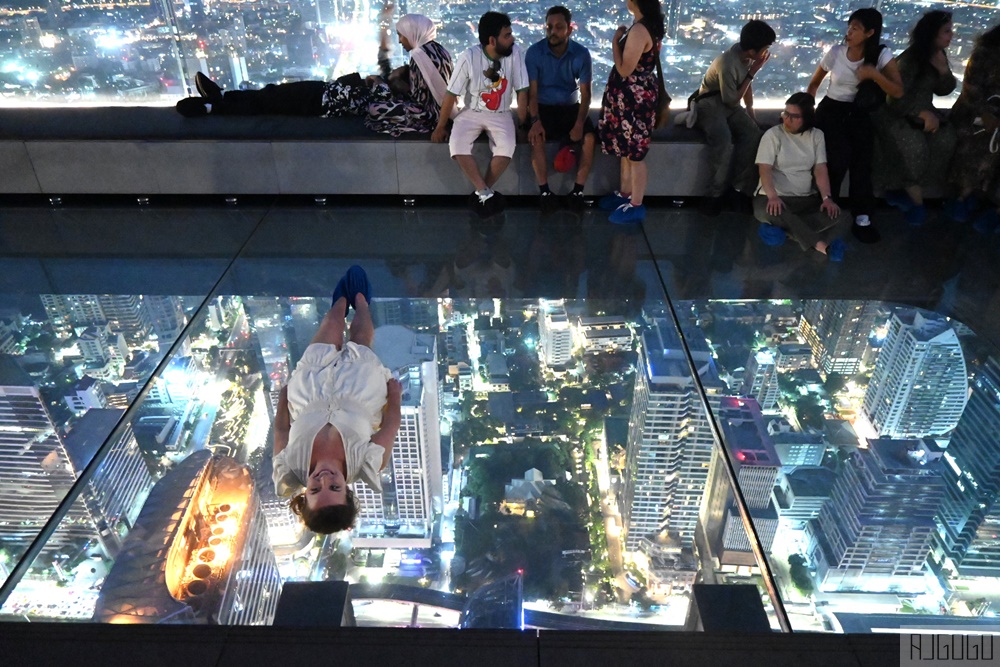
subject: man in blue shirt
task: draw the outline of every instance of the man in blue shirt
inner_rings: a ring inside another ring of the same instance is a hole
[[[554,6],[546,13],[546,38],[532,45],[527,51],[525,58],[529,81],[529,141],[532,147],[532,162],[540,192],[540,202],[543,210],[554,210],[557,201],[548,186],[545,141],[558,141],[565,144],[564,149],[574,150],[579,158],[574,186],[567,199],[570,208],[578,210],[583,208],[583,190],[593,162],[596,139],[596,131],[588,115],[591,101],[592,59],[587,48],[569,38],[573,31],[570,11],[562,6]]]

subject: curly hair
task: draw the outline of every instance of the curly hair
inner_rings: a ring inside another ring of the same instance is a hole
[[[307,528],[315,533],[328,534],[352,529],[360,510],[360,505],[353,491],[348,487],[346,492],[347,496],[347,503],[340,505],[328,505],[312,511],[307,504],[305,493],[300,493],[292,497],[289,502],[289,507],[293,513],[300,517]]]

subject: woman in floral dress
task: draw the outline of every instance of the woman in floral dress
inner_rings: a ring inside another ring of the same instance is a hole
[[[647,181],[647,169],[644,161],[654,127],[658,98],[658,82],[656,72],[660,42],[664,34],[664,17],[659,0],[626,0],[627,8],[635,19],[631,27],[620,26],[613,37],[612,44],[614,64],[609,77],[602,103],[602,114],[598,124],[598,133],[604,153],[621,158],[621,182],[619,190],[601,199],[601,207],[612,211],[610,220],[617,223],[638,222],[645,218],[646,211],[642,202]]]

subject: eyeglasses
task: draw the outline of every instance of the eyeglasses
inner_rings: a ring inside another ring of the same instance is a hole
[[[780,114],[782,118],[793,120],[801,120],[803,116],[800,114],[793,114],[783,110]]]

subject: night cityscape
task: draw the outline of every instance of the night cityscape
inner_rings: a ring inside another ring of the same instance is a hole
[[[49,104],[97,105],[118,104],[170,104],[189,93],[194,74],[201,70],[229,88],[258,88],[269,83],[314,79],[332,79],[354,71],[376,72],[378,3],[331,0],[283,2],[211,2],[207,0],[70,0],[4,0],[0,5],[0,104],[14,106]],[[672,0],[664,5],[668,32],[663,53],[665,83],[677,105],[695,91],[707,66],[724,48],[738,39],[739,29],[748,19],[763,19],[772,24],[778,35],[770,63],[754,85],[762,106],[776,106],[790,93],[803,89],[825,50],[843,38],[847,16],[859,3],[835,2],[819,5],[781,0],[770,2],[713,3],[705,0]],[[545,3],[432,3],[419,0],[397,2],[396,14],[424,13],[439,25],[438,40],[454,55],[475,42],[478,17],[491,8],[511,15],[517,39],[524,48],[543,37]],[[921,10],[943,7],[954,13],[955,37],[951,47],[951,65],[960,76],[977,34],[1000,18],[1000,8],[986,3],[927,3],[880,0],[875,4],[885,15],[884,41],[898,54],[906,45],[908,32]],[[611,65],[610,38],[628,16],[624,4],[586,3],[570,6],[576,26],[574,38],[590,49],[594,59],[594,105],[598,105]],[[394,60],[401,65],[406,54],[395,44]]]
[[[697,583],[756,584],[776,625],[751,542],[759,541],[795,629],[854,632],[867,614],[919,614],[921,623],[944,617],[993,617],[1000,592],[996,444],[1000,415],[1000,361],[966,325],[930,312],[876,301],[704,301],[644,306],[605,300],[375,299],[376,355],[403,382],[402,424],[380,494],[357,481],[361,515],[352,532],[318,537],[303,528],[271,485],[272,426],[277,398],[327,309],[326,298],[217,296],[207,302],[176,295],[30,295],[0,306],[0,582],[5,579],[66,493],[96,455],[100,465],[2,608],[0,616],[9,619],[270,624],[284,581],[350,581],[358,624],[429,627],[578,627],[690,629],[692,588]],[[721,447],[702,402],[703,391],[722,439]],[[739,485],[740,499],[732,492],[727,460]],[[757,535],[744,530],[744,512]]]

